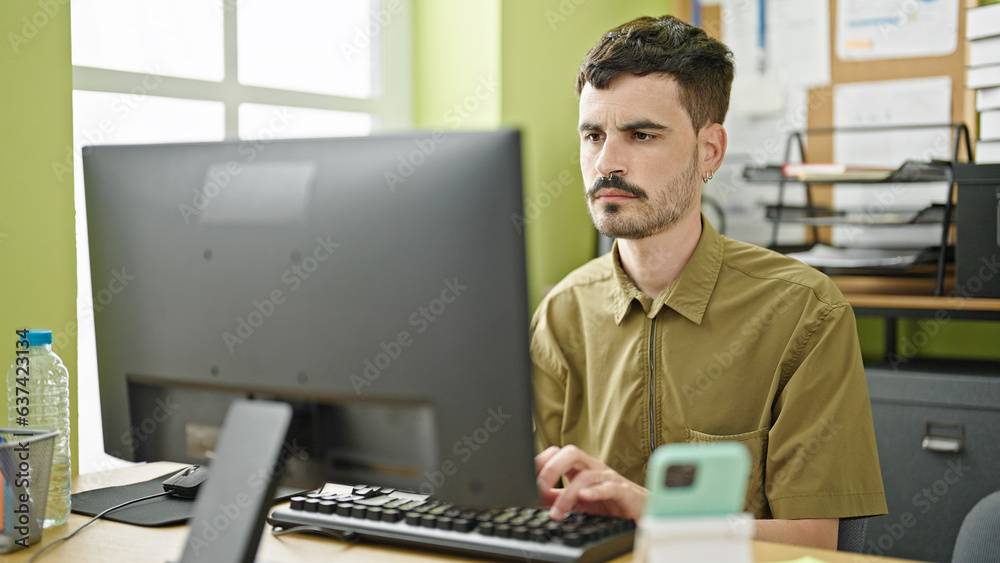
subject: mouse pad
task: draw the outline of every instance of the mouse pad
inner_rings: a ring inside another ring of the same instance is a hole
[[[121,508],[107,514],[103,519],[129,524],[152,527],[178,525],[185,524],[194,513],[195,499],[187,499],[171,496],[162,496]],[[147,481],[128,485],[98,489],[72,494],[72,512],[88,516],[95,516],[110,507],[135,499],[163,492],[162,482],[177,472],[174,471]],[[284,487],[278,487],[275,496],[275,502],[282,501],[304,490]]]

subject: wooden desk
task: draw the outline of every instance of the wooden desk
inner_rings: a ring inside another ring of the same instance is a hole
[[[179,560],[188,532],[188,526],[156,528],[134,526],[108,521],[95,522],[75,537],[49,550],[38,559],[37,563],[70,562],[76,563],[139,562],[161,563]],[[302,534],[275,537],[266,528],[256,557],[259,563],[270,563],[335,560],[339,563],[470,561],[474,560],[435,553],[341,542]],[[80,476],[73,482],[74,492],[147,480],[182,468],[181,464],[159,462]],[[830,563],[884,562],[901,560],[859,555],[816,549],[809,549],[764,542],[753,542],[756,561],[760,563],[786,561],[809,555]],[[44,532],[42,543],[0,558],[3,562],[18,563],[24,562],[43,546],[56,539],[67,535],[87,522],[89,517],[72,514],[67,524]],[[616,559],[615,563],[631,562],[631,554]]]

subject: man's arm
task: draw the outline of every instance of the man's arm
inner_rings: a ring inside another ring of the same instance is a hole
[[[537,455],[535,460],[538,486],[543,505],[550,507],[550,514],[553,519],[561,520],[567,512],[576,511],[634,519],[638,521],[642,514],[649,494],[648,490],[630,481],[599,461],[571,445],[560,448],[553,445]],[[759,540],[836,550],[837,544],[839,519],[835,518],[825,519],[782,520],[757,520],[755,538]],[[565,487],[560,489],[555,487],[563,477],[566,481]]]
[[[765,541],[837,550],[839,523],[839,518],[829,518],[825,519],[775,520],[755,520],[755,539]]]

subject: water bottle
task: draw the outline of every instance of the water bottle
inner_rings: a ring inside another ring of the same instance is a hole
[[[70,445],[69,374],[61,359],[51,350],[52,334],[51,330],[31,330],[26,332],[18,330],[19,340],[27,340],[27,354],[18,353],[7,374],[8,425],[15,428],[30,428],[56,430],[60,433],[55,439],[44,523],[45,528],[59,525],[68,521],[71,499],[70,482],[71,468]],[[17,402],[17,397],[25,397],[26,401]],[[27,378],[23,369],[19,372],[18,368],[27,368]],[[24,350],[23,346],[18,346],[17,350]]]

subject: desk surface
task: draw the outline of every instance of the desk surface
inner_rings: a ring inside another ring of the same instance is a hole
[[[162,563],[179,560],[188,531],[186,526],[148,528],[107,521],[95,522],[75,537],[49,550],[38,559],[38,563],[71,561],[81,563],[118,561]],[[345,543],[318,537],[297,534],[275,537],[265,530],[257,556],[258,563],[269,563],[334,560],[341,562],[376,562],[473,561],[465,558],[386,547]],[[73,483],[74,492],[143,481],[179,469],[183,465],[165,462],[158,462],[79,476]],[[830,563],[857,563],[858,555],[817,549],[809,549],[764,542],[753,542],[756,561],[760,563],[786,561],[809,555]],[[42,542],[30,548],[0,558],[3,562],[19,563],[27,560],[42,546],[77,529],[88,521],[89,517],[72,514],[67,524],[45,532]],[[865,562],[902,561],[897,559],[864,556]],[[618,563],[631,562],[631,554],[614,560]]]

